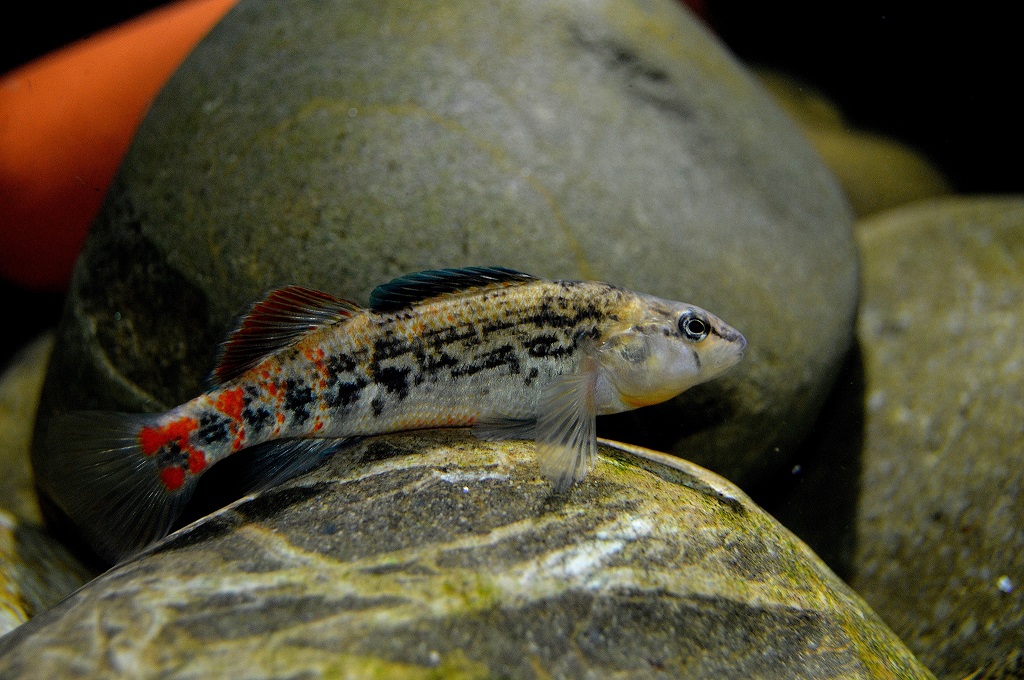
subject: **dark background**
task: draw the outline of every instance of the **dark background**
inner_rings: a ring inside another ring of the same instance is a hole
[[[773,68],[804,81],[836,102],[853,126],[895,137],[925,153],[961,193],[1024,193],[1024,136],[1020,131],[1024,108],[1018,101],[1024,82],[1024,52],[1020,23],[1011,18],[1010,2],[997,11],[967,4],[924,12],[891,2],[825,3],[750,3],[704,0],[701,5],[708,24],[741,59],[751,64]],[[0,71],[5,71],[70,42],[162,4],[161,2],[82,3],[69,7],[42,2],[19,5],[22,16],[15,21],[9,14],[0,35]],[[6,330],[0,333],[0,366],[5,365],[12,352],[58,320],[61,295],[27,291],[0,280],[0,296],[8,306]]]

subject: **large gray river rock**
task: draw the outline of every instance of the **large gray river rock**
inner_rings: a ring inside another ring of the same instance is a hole
[[[0,678],[386,677],[645,678],[932,678],[876,615],[801,542],[724,479],[669,456],[641,451],[641,460],[606,446],[595,472],[567,496],[555,497],[538,473],[530,443],[483,443],[465,432],[439,431],[372,438],[334,457],[327,465],[259,496],[246,498],[107,572],[58,605],[0,639]]]
[[[958,679],[982,667],[982,678],[1024,678],[1024,339],[1024,197],[983,199],[954,199],[920,204],[881,214],[857,226],[864,262],[864,298],[859,333],[863,350],[866,388],[865,431],[852,584],[941,678]]]
[[[157,99],[120,171],[76,270],[41,410],[90,406],[127,410],[157,409],[194,397],[233,318],[267,287],[293,281],[363,301],[374,286],[398,274],[439,266],[498,264],[553,278],[594,278],[707,307],[741,330],[749,340],[748,358],[734,372],[671,403],[605,422],[606,432],[683,455],[746,483],[766,467],[782,465],[809,427],[851,338],[858,277],[850,213],[835,182],[791,122],[715,39],[675,1],[585,3],[572,0],[422,3],[243,0],[195,51]]]

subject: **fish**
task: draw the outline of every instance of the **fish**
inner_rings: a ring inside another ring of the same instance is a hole
[[[165,413],[66,412],[50,419],[37,454],[37,484],[97,555],[113,564],[137,553],[170,533],[205,472],[234,453],[249,452],[253,488],[268,488],[316,466],[358,438],[397,431],[467,426],[483,440],[534,439],[540,471],[560,494],[584,478],[597,459],[595,417],[664,402],[695,385],[717,377],[741,359],[747,342],[742,334],[706,310],[601,282],[543,279],[502,266],[427,270],[403,276],[373,289],[366,307],[330,294],[295,285],[276,289],[254,305],[222,345],[209,390]]]

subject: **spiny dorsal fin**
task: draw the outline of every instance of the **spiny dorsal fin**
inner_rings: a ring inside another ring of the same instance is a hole
[[[347,318],[361,309],[355,303],[318,291],[298,286],[288,286],[271,292],[245,315],[237,329],[229,335],[222,347],[220,359],[212,377],[216,383],[223,383],[240,375],[257,364],[267,356],[283,348],[302,336],[324,325]]]
[[[404,308],[417,302],[441,295],[492,285],[510,283],[519,283],[537,280],[535,276],[504,267],[469,267],[465,268],[429,270],[401,276],[372,290],[370,297],[370,309],[381,312],[388,312]]]

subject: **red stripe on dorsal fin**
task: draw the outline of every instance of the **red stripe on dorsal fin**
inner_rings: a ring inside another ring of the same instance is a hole
[[[218,364],[211,377],[215,384],[220,384],[239,376],[259,363],[265,358],[291,344],[301,337],[323,326],[343,320],[360,310],[359,306],[352,302],[318,291],[298,286],[288,286],[272,291],[243,317],[237,329],[230,334],[222,346]]]

